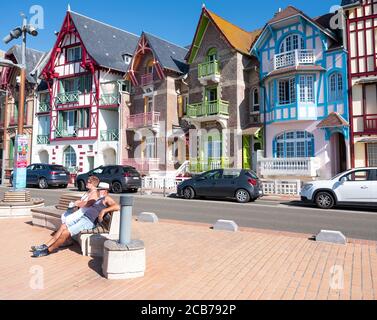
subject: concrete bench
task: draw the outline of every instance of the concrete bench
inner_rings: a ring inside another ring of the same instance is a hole
[[[81,199],[84,193],[72,193],[70,194],[64,194],[60,197],[59,202],[56,206],[49,206],[37,208],[31,210],[32,216],[32,221],[33,225],[43,227],[55,231],[59,229],[61,225],[61,217],[67,210],[70,202],[74,202]]]
[[[120,216],[120,212],[116,212],[106,215],[103,223],[92,230],[85,230],[73,239],[78,242],[81,248],[82,254],[85,256],[98,257],[102,257],[104,242],[108,240],[119,240]],[[59,200],[58,205],[39,208],[32,210],[33,225],[39,226],[56,232],[61,226],[61,217],[68,208],[70,202],[73,202],[81,199],[82,194],[63,194]]]

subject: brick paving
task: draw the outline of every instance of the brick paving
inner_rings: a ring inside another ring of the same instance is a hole
[[[374,300],[377,296],[377,242],[352,240],[345,246],[314,242],[308,239],[311,235],[296,234],[243,228],[237,233],[213,231],[207,225],[166,221],[162,221],[158,224],[147,224],[133,221],[133,238],[145,240],[147,256],[147,268],[145,277],[133,280],[111,281],[104,279],[101,274],[101,260],[80,256],[78,246],[63,250],[56,254],[40,259],[32,259],[28,250],[31,245],[43,243],[51,233],[47,230],[32,226],[28,219],[0,219],[1,234],[0,239],[0,299],[80,299],[84,300],[101,299],[144,299],[148,300],[165,299],[253,300],[258,299],[304,299],[308,300],[319,299],[339,300],[357,299]],[[38,285],[35,275],[43,272],[43,290]],[[330,285],[342,284],[341,288]]]

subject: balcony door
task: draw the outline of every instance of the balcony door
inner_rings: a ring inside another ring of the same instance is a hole
[[[294,34],[290,34],[292,35],[288,35],[282,42],[280,46],[280,53],[290,52],[296,50],[304,49],[305,45],[304,44],[304,40],[300,35]]]
[[[217,87],[212,87],[214,88],[207,88],[206,91],[206,101],[209,102],[213,102],[218,100],[218,92]]]
[[[77,112],[75,111],[66,111],[61,113],[61,118],[62,124],[60,129],[62,129],[66,131],[68,135],[72,135],[75,133],[76,121],[77,120],[76,117]]]

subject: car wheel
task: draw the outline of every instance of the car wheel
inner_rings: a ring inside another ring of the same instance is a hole
[[[86,187],[85,182],[81,180],[80,181],[79,180],[77,184],[78,186],[78,190],[81,191],[85,191]]]
[[[190,187],[186,187],[183,191],[183,195],[186,200],[190,200],[194,199],[195,195],[195,191]]]
[[[249,192],[243,189],[239,189],[238,191],[237,189],[236,196],[237,202],[242,203],[246,203],[250,202],[250,196]]]
[[[113,182],[112,187],[112,189],[113,193],[118,194],[122,193],[123,192],[123,188],[121,183],[116,181],[117,182]]]
[[[316,196],[315,201],[317,206],[322,209],[330,209],[334,207],[335,203],[334,197],[328,192],[319,192]]]
[[[42,189],[46,189],[48,188],[48,184],[46,179],[44,178],[40,178],[38,184],[39,188]]]
[[[66,184],[62,185],[62,188],[67,188],[68,186],[69,185]]]

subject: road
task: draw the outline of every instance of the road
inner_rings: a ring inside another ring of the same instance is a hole
[[[343,208],[325,211],[299,203],[283,203],[260,200],[254,203],[244,205],[231,201],[195,200],[187,201],[182,199],[166,198],[155,196],[145,196],[135,195],[134,215],[144,212],[155,212],[160,219],[166,219],[213,224],[219,219],[233,220],[241,227],[246,227],[311,234],[315,236],[321,229],[342,231],[348,237],[358,239],[373,240],[377,241],[377,210],[357,208]],[[33,197],[41,197],[45,199],[46,206],[56,204],[61,194],[69,192],[69,190],[53,189],[45,190],[29,189]],[[0,200],[4,192],[6,188],[0,187]],[[115,199],[119,200],[119,195],[113,195]]]

